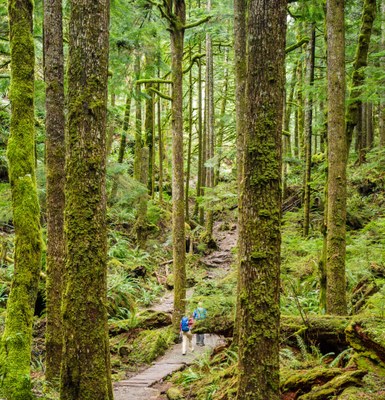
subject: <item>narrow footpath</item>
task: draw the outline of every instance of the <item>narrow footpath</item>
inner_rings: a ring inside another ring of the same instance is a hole
[[[217,335],[205,334],[205,347],[200,347],[196,346],[193,353],[189,352],[183,357],[181,344],[177,344],[167,351],[165,355],[161,357],[156,361],[149,368],[129,379],[114,383],[114,400],[157,400],[161,394],[159,390],[151,387],[175,372],[182,369],[191,364],[204,353],[210,351],[222,341]],[[193,340],[195,342],[195,336]]]
[[[174,373],[190,365],[203,354],[206,352],[211,352],[213,348],[221,344],[221,339],[218,335],[205,334],[205,347],[199,347],[195,345],[195,334],[193,341],[195,348],[193,353],[189,352],[184,357],[182,354],[182,344],[173,345],[164,355],[153,362],[151,366],[140,373],[128,379],[114,383],[114,400],[157,400],[162,399],[160,390],[154,387],[157,383],[161,382]],[[236,225],[232,225],[229,230],[221,230],[221,226],[218,222],[214,224],[214,235],[217,245],[217,249],[208,255],[203,257],[201,260],[208,270],[208,275],[209,279],[216,279],[224,276],[230,271],[230,267],[233,260],[232,248],[236,247],[237,235]],[[161,312],[172,313],[173,303],[173,291],[165,294],[159,302],[151,307],[151,310]],[[194,288],[189,288],[185,296],[189,298],[193,295]]]

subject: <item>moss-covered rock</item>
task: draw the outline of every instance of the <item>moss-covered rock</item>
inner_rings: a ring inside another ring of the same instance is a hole
[[[171,387],[171,388],[167,390],[167,398],[170,400],[183,400],[184,398],[180,390],[174,387]]]

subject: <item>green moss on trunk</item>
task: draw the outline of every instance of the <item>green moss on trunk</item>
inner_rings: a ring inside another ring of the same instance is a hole
[[[346,243],[346,182],[347,150],[347,142],[345,134],[345,49],[344,26],[344,4],[339,0],[332,0],[327,3],[327,28],[328,62],[327,68],[328,74],[328,179],[327,183],[328,189],[326,266],[327,280],[326,298],[327,298],[326,311],[331,314],[338,315],[347,315],[345,265]]]
[[[239,320],[239,377],[237,399],[274,400],[279,398],[279,299],[281,194],[281,157],[285,43],[286,21],[286,0],[268,0],[263,2],[263,8],[259,1],[251,0],[247,7],[248,23],[246,27],[247,53],[246,63],[245,90],[244,137],[242,147],[243,170],[241,176],[239,217],[239,273],[238,298],[239,310],[237,316]],[[270,35],[271,30],[276,34]]]
[[[2,381],[2,394],[9,400],[25,400],[32,399],[30,383],[30,371],[32,328],[34,306],[37,295],[42,245],[40,227],[40,214],[35,177],[34,140],[34,48],[32,32],[33,10],[33,3],[29,0],[10,0],[8,5],[10,32],[11,60],[11,85],[10,90],[11,110],[10,137],[8,142],[7,155],[9,163],[9,173],[12,195],[13,221],[15,228],[15,263],[13,280],[7,306],[6,324],[1,343],[1,352],[0,357]]]
[[[95,2],[91,0],[72,0],[71,8],[69,37],[68,118],[68,127],[65,193],[66,197],[65,220],[66,248],[66,286],[63,302],[63,323],[64,341],[60,388],[60,400],[112,400],[112,390],[110,370],[106,299],[106,252],[107,248],[105,179],[106,159],[106,114],[107,90],[109,1],[105,0]]]
[[[62,300],[65,250],[64,245],[64,179],[65,147],[64,132],[65,128],[64,105],[64,67],[62,21],[62,0],[45,0],[44,5],[44,43],[46,98],[46,158],[47,180],[47,253],[46,305],[47,313],[46,344],[46,380],[52,383],[57,382],[60,374],[61,357],[63,340],[62,333],[61,304]]]

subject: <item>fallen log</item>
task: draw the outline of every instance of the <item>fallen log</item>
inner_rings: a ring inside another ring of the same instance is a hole
[[[156,329],[168,326],[172,323],[171,315],[167,313],[148,310],[142,312],[136,316],[136,321],[130,320],[131,319],[113,321],[109,323],[109,332],[111,336],[115,336],[129,331],[134,329],[141,330],[150,329],[148,330]]]
[[[378,362],[385,364],[385,322],[383,318],[371,317],[373,318],[362,318],[352,321],[346,330],[346,334],[348,342],[355,351],[359,353],[365,353],[365,356],[370,358]]]
[[[296,345],[296,335],[302,336],[306,343],[314,344],[318,344],[322,353],[333,352],[338,353],[344,349],[347,345],[345,330],[351,321],[351,317],[325,316],[308,316],[305,321],[298,316],[281,316],[281,343]],[[197,321],[192,332],[197,333],[203,333],[207,332],[230,337],[233,335],[234,321],[227,317],[222,315],[219,316],[213,315],[202,321]]]

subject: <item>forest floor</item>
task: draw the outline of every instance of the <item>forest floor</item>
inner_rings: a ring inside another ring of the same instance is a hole
[[[175,372],[185,368],[223,342],[218,335],[205,334],[205,347],[198,347],[195,345],[195,349],[193,353],[189,352],[186,356],[182,356],[181,344],[173,345],[164,355],[160,357],[148,368],[126,380],[119,381],[114,384],[114,396],[115,400],[156,400],[167,399],[164,395],[169,386],[162,381]],[[231,264],[233,260],[232,249],[236,246],[237,238],[237,228],[235,224],[230,226],[223,226],[223,224],[215,223],[213,235],[216,242],[217,248],[209,254],[201,258],[201,262],[207,269],[207,279],[217,279],[226,275],[230,270]],[[169,291],[163,296],[158,303],[150,307],[151,310],[160,312],[171,313],[173,306],[173,292]],[[187,289],[187,298],[191,298],[194,291],[194,287]],[[192,342],[195,344],[195,336]]]

